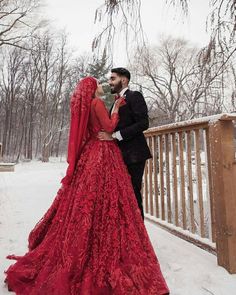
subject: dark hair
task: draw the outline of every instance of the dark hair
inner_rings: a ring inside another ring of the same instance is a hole
[[[131,74],[130,73],[127,69],[120,67],[116,68],[111,69],[111,72],[114,73],[118,74],[120,76],[125,76],[129,81],[131,77]]]

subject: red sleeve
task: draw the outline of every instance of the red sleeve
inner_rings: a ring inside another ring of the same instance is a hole
[[[104,131],[109,132],[113,132],[119,120],[119,116],[117,113],[113,113],[110,118],[107,110],[104,103],[101,99],[96,99],[95,110],[96,115]]]

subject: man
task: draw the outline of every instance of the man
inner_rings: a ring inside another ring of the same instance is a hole
[[[129,90],[128,86],[130,79],[130,72],[124,68],[115,68],[111,70],[109,82],[112,94],[117,94],[116,98],[120,97],[124,97],[125,103],[119,108],[119,115],[120,119],[114,133],[110,134],[106,132],[100,132],[98,136],[100,140],[110,140],[114,139],[117,140],[118,145],[122,153],[124,161],[127,166],[129,173],[131,176],[132,183],[139,207],[143,218],[144,216],[141,193],[142,179],[146,160],[152,157],[143,133],[149,126],[147,106],[142,94],[137,91],[133,91]]]

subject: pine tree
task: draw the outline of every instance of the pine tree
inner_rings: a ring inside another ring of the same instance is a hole
[[[113,96],[110,92],[110,87],[108,83],[107,82],[108,78],[108,74],[110,71],[111,66],[109,65],[107,65],[108,60],[105,49],[101,58],[101,59],[94,57],[93,62],[94,63],[90,63],[88,69],[88,74],[94,77],[99,80],[100,83],[103,84],[104,96],[101,98],[103,98],[107,108],[110,109],[113,103]]]

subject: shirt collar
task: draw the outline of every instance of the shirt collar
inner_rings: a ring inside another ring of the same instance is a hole
[[[122,89],[120,93],[119,94],[121,97],[125,95],[123,94],[130,88],[127,87],[123,89]]]

